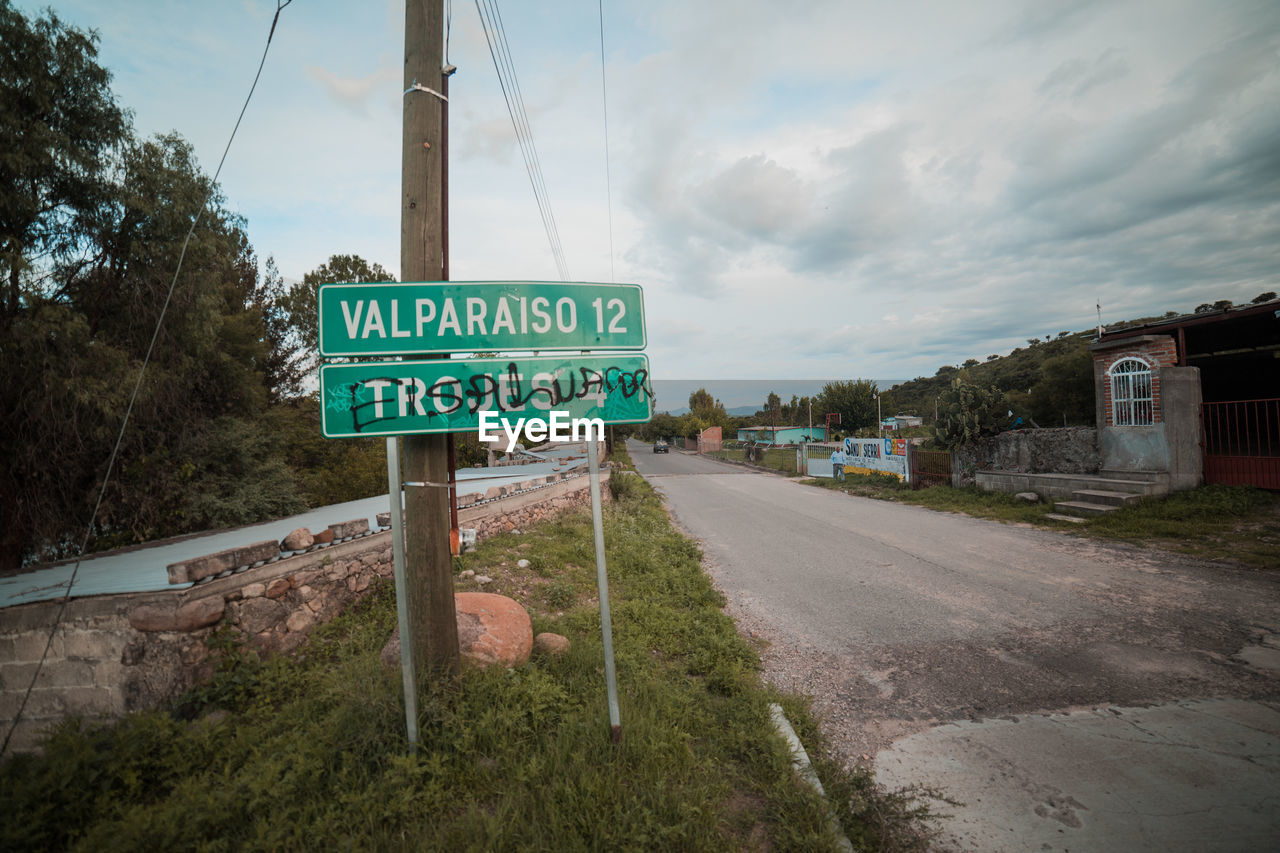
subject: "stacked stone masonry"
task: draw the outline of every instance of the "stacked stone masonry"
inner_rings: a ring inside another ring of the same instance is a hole
[[[976,483],[976,473],[981,470],[991,470],[1026,473],[1096,474],[1100,466],[1097,429],[1085,427],[1011,430],[952,451],[953,485],[961,488]]]
[[[378,582],[393,575],[390,530],[361,536],[358,524],[345,531],[351,538],[238,571],[223,569],[186,589],[72,599],[66,608],[10,745],[10,752],[30,751],[49,726],[69,716],[109,718],[164,705],[213,672],[206,639],[223,625],[233,628],[262,653],[288,653],[297,649],[315,626],[336,616]],[[0,726],[9,729],[40,661],[60,604],[52,600],[0,609]],[[571,507],[589,505],[588,477],[580,476],[551,483],[532,483],[524,490],[513,489],[501,499],[468,507],[459,511],[459,527],[476,529],[478,539],[531,526]],[[608,470],[601,470],[602,499],[609,500]]]

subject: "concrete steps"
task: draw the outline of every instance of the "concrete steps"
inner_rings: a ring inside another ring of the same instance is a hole
[[[1092,489],[1082,489],[1073,491],[1073,497],[1078,500],[1115,507],[1121,507],[1136,503],[1141,500],[1144,494],[1114,490]]]
[[[1033,474],[980,469],[975,476],[977,485],[988,490],[1012,493],[1033,491],[1048,499],[1070,499],[1078,491],[1110,491],[1147,496],[1156,496],[1168,493],[1167,478],[1163,479],[1158,474],[1148,475],[1138,472],[1102,472],[1098,474],[1061,474],[1047,473]]]
[[[1057,513],[1047,513],[1045,517],[1056,520],[1076,524],[1081,524],[1085,523],[1086,519],[1082,517]]]
[[[1144,493],[1119,491],[1114,489],[1078,489],[1073,491],[1073,500],[1055,502],[1054,507],[1056,514],[1050,516],[1057,518],[1070,517],[1074,520],[1079,521],[1113,512],[1123,507],[1137,503],[1144,497]],[[1110,481],[1109,485],[1116,485],[1121,481]]]

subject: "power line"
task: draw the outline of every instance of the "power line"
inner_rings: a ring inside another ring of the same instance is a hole
[[[482,8],[481,0],[475,0],[476,9],[480,17],[485,36],[522,155],[555,263],[562,280],[569,280],[570,276],[549,196],[510,50],[496,0],[485,0]]]
[[[531,181],[561,278],[569,279],[568,268],[537,151],[506,34],[496,0],[487,0],[488,22],[494,33],[491,49],[495,54],[501,77],[505,74],[505,83],[501,78],[505,94],[510,94],[508,105],[525,158]]]
[[[612,212],[611,186],[607,101],[606,60],[605,53],[602,0],[598,0],[598,9],[601,57],[602,107],[604,134],[607,200],[611,274],[611,281],[616,282],[616,271],[614,267],[614,246]]]
[[[237,132],[260,78],[281,12],[293,0],[277,0],[277,9],[272,21],[266,45],[252,84],[226,145],[208,190],[184,240],[175,271],[126,409],[85,534],[41,658],[0,748],[0,756],[6,752],[45,662],[70,597],[82,559],[92,533],[148,364],[153,352],[175,289],[189,243],[204,214],[211,197],[216,190],[217,181]]]
[[[537,176],[542,189],[542,194],[547,206],[547,211],[561,259],[564,264],[563,278],[568,279],[568,267],[553,211],[546,186],[539,155],[533,141],[533,134],[528,118],[514,63],[506,37],[504,23],[496,0],[489,0],[497,21],[500,41],[503,47],[520,112],[523,118],[525,129]]]

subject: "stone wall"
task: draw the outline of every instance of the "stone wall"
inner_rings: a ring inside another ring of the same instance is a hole
[[[1094,428],[1079,427],[1071,428],[1011,430],[969,446],[952,450],[953,485],[960,487],[974,484],[977,470],[991,470],[1030,473],[1096,474],[1099,470],[1099,454],[1097,432]]]
[[[302,644],[313,627],[336,616],[380,579],[393,576],[390,530],[323,546],[264,565],[220,576],[208,576],[186,589],[82,598],[69,600],[9,748],[11,752],[33,750],[44,728],[68,716],[116,717],[129,712],[163,706],[212,672],[206,640],[220,626],[230,626],[263,653],[289,653]],[[46,601],[0,609],[0,728],[7,732],[42,657],[61,603]],[[459,527],[477,529],[477,539],[528,527],[570,507],[589,504],[588,477],[584,474],[552,483],[534,484],[459,511]],[[602,500],[609,500],[608,469],[601,470]]]

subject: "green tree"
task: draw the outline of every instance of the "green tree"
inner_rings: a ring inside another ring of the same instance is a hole
[[[841,416],[839,428],[844,434],[853,434],[856,430],[875,426],[877,422],[877,412],[876,397],[879,389],[873,380],[858,379],[846,381],[835,381],[825,384],[815,403],[815,410],[821,410],[824,416],[828,413],[837,413]]]
[[[689,408],[691,412],[705,411],[713,409],[719,404],[705,388],[699,388],[690,395],[688,402]]]
[[[1041,364],[1041,378],[1031,389],[1030,404],[1033,417],[1042,425],[1089,425],[1095,420],[1095,395],[1092,354],[1082,346],[1078,351],[1050,358]]]
[[[318,352],[318,289],[321,284],[338,283],[391,282],[397,280],[378,263],[370,264],[358,255],[336,254],[331,256],[326,263],[305,274],[302,282],[293,285],[281,303],[289,315],[291,325],[296,332],[305,351],[314,354]]]
[[[103,481],[107,482],[90,545],[94,549],[287,514],[303,508],[291,472],[282,465],[280,437],[259,423],[270,401],[289,382],[281,370],[270,381],[265,372],[279,353],[263,316],[274,304],[270,282],[264,284],[241,221],[227,211],[214,183],[198,169],[191,147],[176,134],[122,145],[116,160],[98,166],[109,179],[111,204],[93,214],[92,227],[80,235],[75,257],[25,257],[17,313],[6,320],[8,337],[21,345],[0,347],[0,365],[6,377],[0,396],[12,426],[0,440],[0,499],[6,523],[0,570],[15,571],[24,559],[62,556],[80,544]],[[109,480],[107,467],[130,394],[148,353],[146,371]],[[209,204],[190,240],[180,276],[173,278],[186,234],[206,198]]]
[[[269,257],[250,297],[250,303],[260,314],[267,351],[262,368],[270,402],[275,403],[301,396],[305,377],[313,362],[292,323],[292,316],[287,306],[288,293],[273,258]]]
[[[47,278],[58,265],[82,262],[94,249],[91,237],[113,204],[115,187],[105,164],[129,137],[128,116],[117,104],[110,87],[110,73],[97,63],[97,36],[63,24],[53,12],[29,21],[6,0],[0,0],[0,135],[0,286],[4,288],[0,332],[7,334],[20,313],[32,311],[29,297],[56,289]]]
[[[1008,402],[1003,392],[994,386],[981,387],[957,378],[948,390],[943,393],[939,402],[939,417],[934,434],[935,440],[939,445],[949,448],[972,443],[984,437],[997,434],[1008,427],[1012,420],[1009,416]]]
[[[666,412],[657,412],[648,423],[644,424],[640,434],[645,440],[652,441],[658,438],[670,438],[681,434],[679,419]]]
[[[282,450],[279,437],[257,423],[281,388],[272,388],[264,367],[273,363],[273,343],[262,312],[271,306],[241,220],[226,210],[220,191],[200,170],[190,145],[175,134],[130,144],[123,157],[117,211],[100,236],[101,258],[67,283],[66,292],[90,324],[95,345],[126,354],[130,379],[137,374],[161,315],[171,282],[175,285],[146,372],[97,521],[103,544],[119,544],[288,514],[304,507],[290,476],[278,465]],[[209,201],[189,242],[179,277],[173,282],[185,236],[206,197]],[[243,472],[255,483],[250,491],[234,483],[235,472]],[[107,473],[99,467],[95,482]]]
[[[775,423],[780,422],[781,418],[782,403],[780,397],[776,393],[771,391],[767,397],[764,409],[762,410],[767,420],[771,423]]]
[[[5,0],[0,0],[0,217],[0,377],[0,410],[5,414],[5,429],[0,432],[0,575],[15,572],[36,541],[65,541],[70,518],[84,525],[89,517],[83,496],[108,433],[106,418],[124,404],[123,375],[128,366],[125,354],[95,345],[89,321],[66,301],[59,273],[85,264],[98,248],[93,238],[112,209],[116,189],[108,166],[129,135],[128,118],[110,90],[110,74],[97,63],[97,36],[63,24],[52,11],[30,20]]]
[[[718,426],[727,432],[733,429],[733,419],[727,413],[723,404],[703,388],[700,388],[689,397],[690,415],[703,425],[699,429]],[[685,421],[681,434],[688,435],[684,430],[688,428],[690,421]]]

